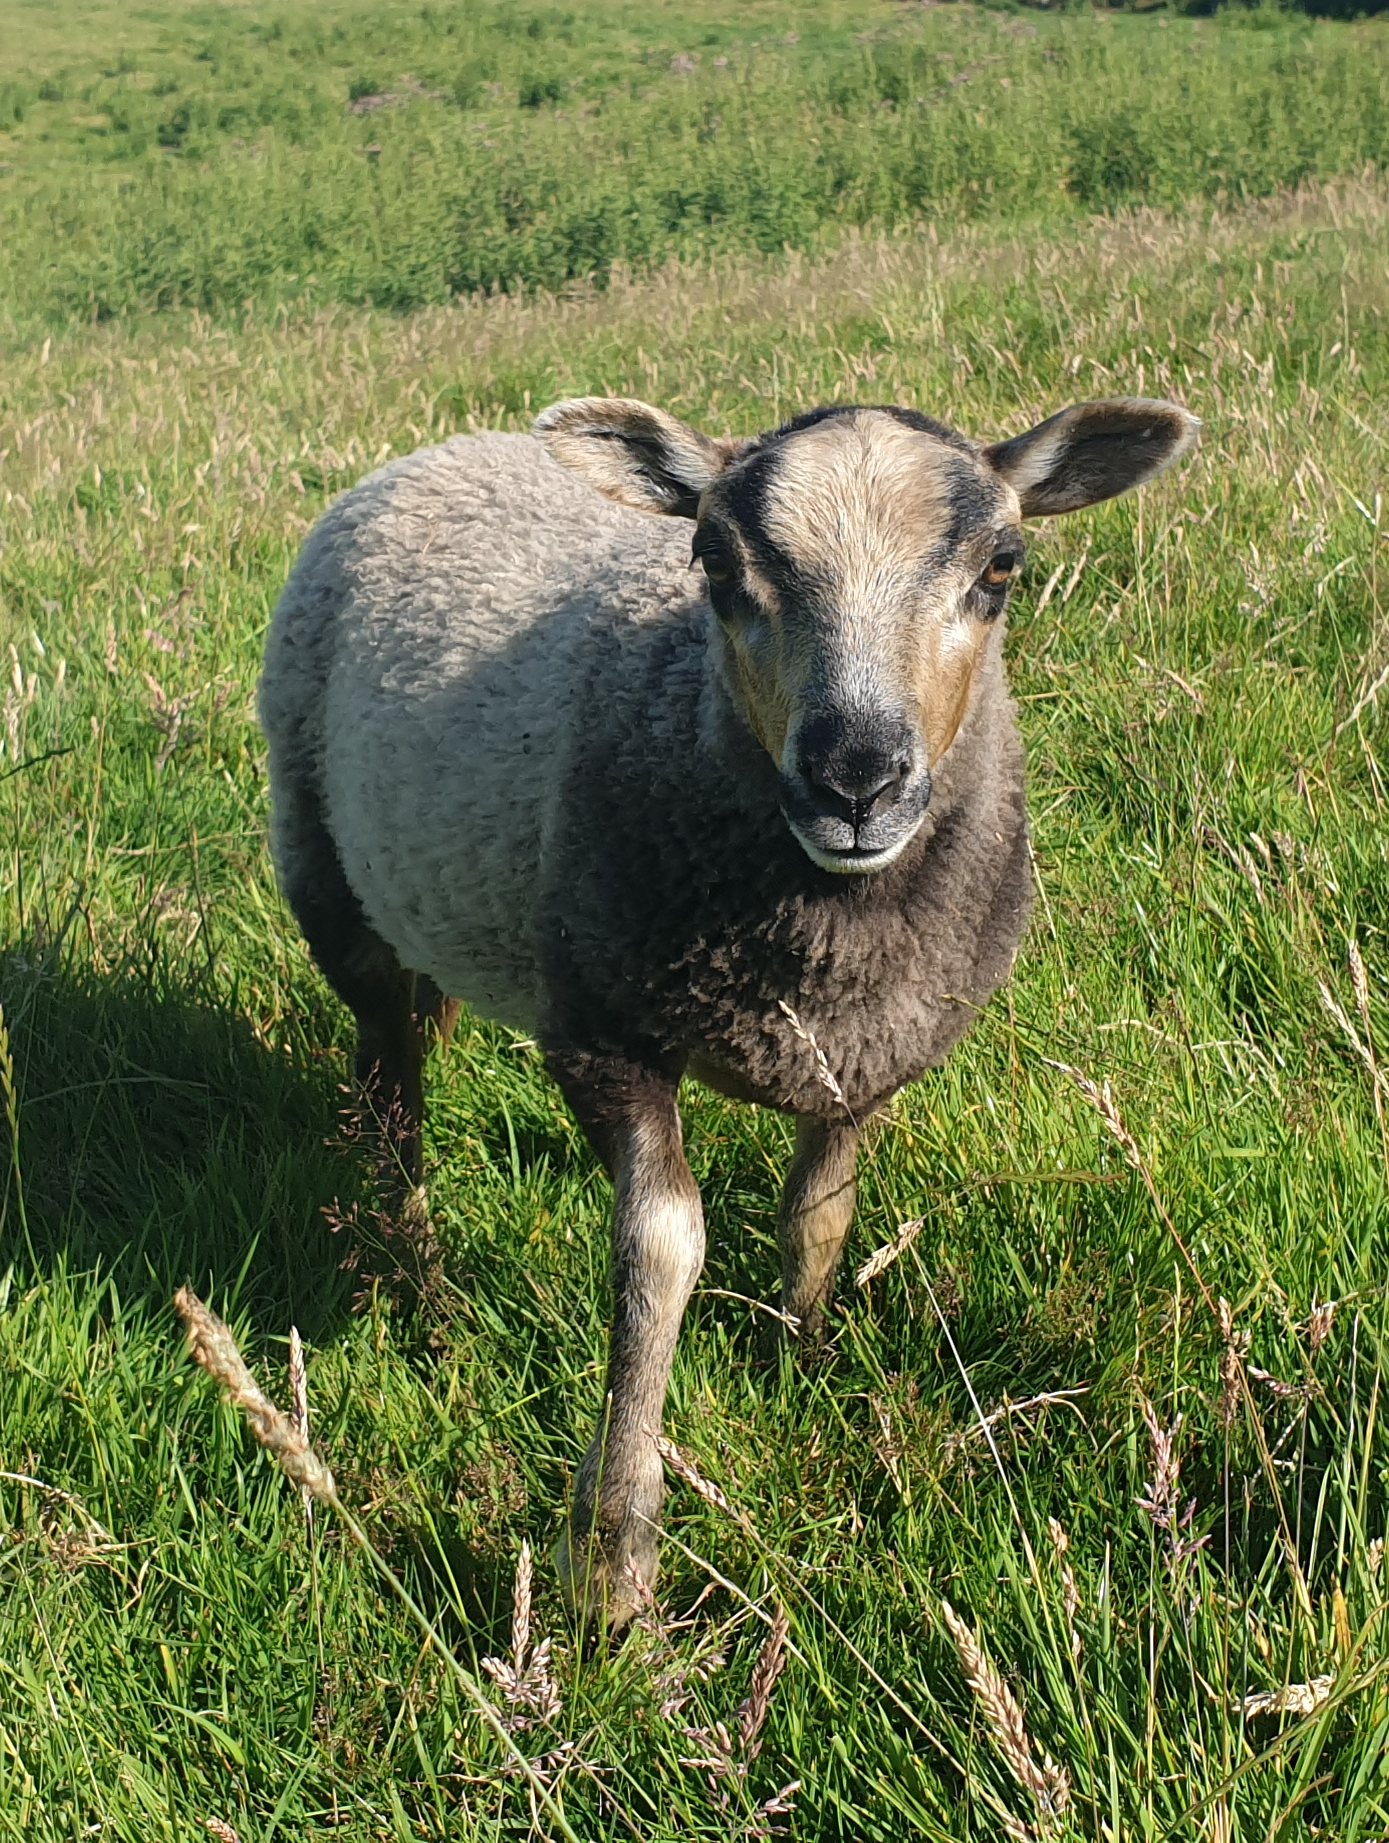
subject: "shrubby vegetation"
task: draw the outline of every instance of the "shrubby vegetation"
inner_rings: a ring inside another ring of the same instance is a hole
[[[680,257],[811,247],[848,227],[1050,217],[1133,205],[1260,195],[1315,174],[1350,172],[1389,156],[1389,64],[1384,30],[1314,26],[1286,14],[1233,12],[1211,19],[894,10],[862,0],[801,15],[769,5],[641,15],[612,3],[582,9],[420,6],[356,9],[338,13],[241,9],[197,19],[191,33],[154,29],[106,64],[19,34],[0,96],[13,166],[0,201],[0,276],[8,309],[22,319],[113,316],[174,305],[235,312],[248,300],[332,300],[406,309],[481,290],[558,287]]]

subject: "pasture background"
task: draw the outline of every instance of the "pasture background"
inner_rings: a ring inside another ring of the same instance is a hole
[[[857,5],[511,10],[253,4],[217,8],[9,7],[0,48],[0,716],[0,1085],[6,1119],[0,1295],[0,1838],[188,1840],[215,1819],[247,1842],[554,1834],[497,1744],[329,1516],[315,1523],[184,1355],[168,1301],[186,1279],[228,1316],[280,1397],[289,1324],[305,1334],[316,1434],[376,1544],[469,1670],[506,1648],[519,1543],[537,1548],[536,1631],[551,1634],[561,1713],[516,1734],[583,1837],[997,1837],[1011,1819],[1064,1839],[1381,1839],[1387,1835],[1385,1323],[1389,906],[1384,772],[1389,89],[1384,25],[1328,26],[1267,12],[1197,21]],[[433,1198],[450,1268],[424,1319],[344,1261],[370,1197],[336,1127],[349,1035],[272,889],[253,689],[266,620],[302,535],[328,496],[392,453],[583,390],[638,394],[716,428],[759,429],[819,399],[903,400],[993,436],[1079,396],[1170,391],[1206,420],[1199,458],[1143,497],[1038,530],[1009,645],[1029,749],[1040,905],[1014,984],[947,1068],[902,1098],[872,1146],[830,1362],[760,1367],[752,1301],[773,1296],[775,1200],[787,1125],[691,1092],[686,1113],[712,1250],[676,1365],[668,1430],[743,1521],[673,1485],[660,1619],[610,1657],[574,1642],[544,1559],[598,1400],[605,1331],[605,1185],[527,1043],[472,1025],[432,1070]],[[974,1624],[1073,1785],[1070,1813],[1043,1821],[991,1746],[941,1621],[943,1594]],[[775,1607],[790,1617],[790,1653],[756,1758],[699,1767],[739,1708]],[[1176,1441],[1175,1530],[1154,1526],[1148,1403]],[[1311,1714],[1246,1715],[1242,1698],[1329,1678]],[[853,1267],[916,1217],[927,1225],[883,1276],[858,1289]],[[1056,1062],[1111,1085],[1126,1150]],[[1346,956],[1354,940],[1366,966],[1363,1016]],[[799,1779],[789,1819],[758,1809]]]

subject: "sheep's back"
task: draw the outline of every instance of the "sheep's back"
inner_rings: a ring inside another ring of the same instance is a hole
[[[272,778],[309,783],[347,879],[371,925],[409,965],[489,1016],[529,1030],[539,1022],[539,972],[534,920],[575,743],[621,701],[623,672],[641,678],[647,637],[674,606],[688,603],[688,529],[612,506],[579,483],[526,436],[461,437],[393,463],[339,499],[315,531],[278,609],[268,653],[261,712],[271,742]]]

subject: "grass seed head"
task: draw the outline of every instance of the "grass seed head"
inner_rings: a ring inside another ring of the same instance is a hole
[[[1334,1675],[1319,1675],[1307,1682],[1289,1684],[1276,1691],[1256,1693],[1244,1697],[1239,1706],[1246,1717],[1289,1714],[1303,1716],[1311,1714],[1329,1698],[1334,1680]]]
[[[1337,1302],[1328,1302],[1313,1306],[1308,1321],[1308,1331],[1311,1356],[1315,1359],[1320,1353],[1331,1333],[1337,1309]]]
[[[185,1286],[176,1293],[174,1303],[185,1323],[190,1351],[195,1360],[222,1384],[233,1404],[241,1410],[257,1440],[271,1453],[287,1477],[312,1497],[333,1505],[339,1500],[331,1471],[287,1416],[265,1396],[243,1360],[230,1329]]]
[[[1130,1166],[1141,1175],[1146,1175],[1146,1167],[1138,1144],[1122,1117],[1108,1080],[1097,1083],[1073,1066],[1048,1059],[1047,1065],[1068,1076],[1097,1114],[1121,1147]]]
[[[1062,1579],[1063,1605],[1068,1630],[1071,1653],[1074,1660],[1079,1663],[1084,1649],[1075,1621],[1082,1602],[1074,1571],[1069,1561],[1070,1539],[1062,1524],[1054,1517],[1048,1517],[1048,1529]]]
[[[756,1758],[761,1746],[760,1738],[769,1710],[773,1691],[786,1662],[786,1648],[789,1626],[785,1611],[778,1607],[768,1635],[754,1667],[749,1695],[740,1707],[738,1715],[739,1731],[745,1758],[750,1761]]]
[[[1236,1333],[1233,1311],[1227,1300],[1222,1297],[1218,1301],[1218,1315],[1223,1344],[1219,1369],[1221,1383],[1220,1420],[1227,1429],[1233,1425],[1243,1392],[1244,1364],[1249,1342],[1247,1333]]]
[[[295,1431],[307,1442],[310,1430],[306,1362],[301,1338],[296,1326],[291,1326],[289,1336],[289,1378],[292,1401],[290,1418]]]
[[[834,1098],[852,1121],[853,1117],[841,1085],[830,1068],[826,1057],[812,1031],[803,1021],[795,1009],[783,1000],[778,1000],[778,1007],[789,1021],[794,1035],[810,1049],[816,1064],[817,1079]]]
[[[944,1598],[941,1603],[943,1618],[953,1640],[963,1674],[984,1719],[995,1752],[1017,1782],[1033,1801],[1039,1823],[1034,1835],[1044,1839],[1059,1834],[1059,1824],[1070,1805],[1070,1779],[1066,1769],[1047,1756],[1038,1765],[1022,1711],[1005,1680],[991,1662],[973,1631]]]
[[[658,1453],[665,1464],[704,1501],[745,1527],[749,1524],[745,1513],[736,1508],[722,1489],[704,1476],[678,1446],[663,1435],[655,1434],[653,1438]]]
[[[501,1690],[510,1711],[503,1719],[510,1733],[522,1732],[537,1722],[553,1722],[563,1710],[562,1697],[550,1663],[550,1638],[546,1636],[531,1644],[533,1577],[532,1551],[528,1540],[523,1540],[518,1559],[513,1594],[512,1650],[510,1659],[488,1657],[481,1660],[481,1668]]]
[[[880,1247],[863,1262],[856,1273],[856,1284],[861,1287],[865,1286],[896,1262],[918,1236],[925,1225],[926,1217],[920,1217],[907,1222],[900,1227],[892,1240]]]

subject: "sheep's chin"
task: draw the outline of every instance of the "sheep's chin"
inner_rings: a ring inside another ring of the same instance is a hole
[[[864,876],[882,870],[898,858],[915,835],[918,827],[913,827],[889,847],[871,854],[841,854],[826,852],[809,841],[793,821],[787,820],[789,828],[807,855],[819,868],[840,876]]]

